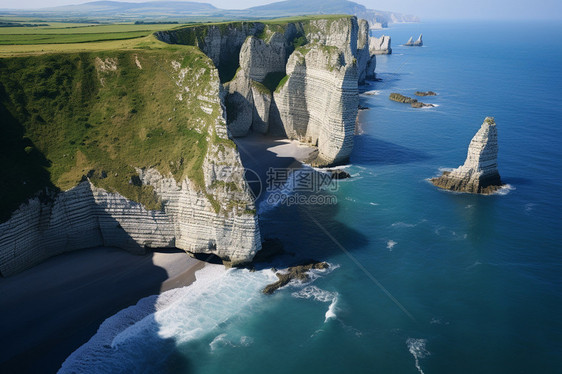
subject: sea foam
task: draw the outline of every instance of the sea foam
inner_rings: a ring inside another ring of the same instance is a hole
[[[336,313],[337,309],[336,308],[338,297],[338,292],[332,292],[321,289],[313,285],[307,286],[300,290],[292,293],[292,297],[307,299],[311,299],[325,303],[330,303],[329,307],[325,314],[325,322],[331,319],[335,319],[337,317]]]
[[[98,331],[90,340],[70,355],[63,364],[60,373],[138,372],[159,371],[158,365],[163,363],[177,345],[202,338],[216,331],[224,329],[234,317],[260,304],[259,300],[264,297],[260,292],[263,287],[278,278],[268,269],[251,273],[247,270],[234,269],[226,270],[221,266],[208,266],[196,273],[197,280],[190,286],[168,291],[159,296],[152,296],[141,300],[135,305],[125,309],[103,322]],[[224,337],[218,337],[211,349],[225,343]],[[250,339],[242,337],[239,344],[249,343]]]
[[[420,359],[425,357],[431,354],[426,350],[426,346],[427,340],[425,339],[420,339],[408,338],[406,342],[408,348],[410,353],[411,353],[415,360],[415,366],[420,374],[424,374],[419,362],[419,358]]]

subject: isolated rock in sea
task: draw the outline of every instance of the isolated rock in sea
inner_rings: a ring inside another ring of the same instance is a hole
[[[375,37],[369,37],[369,50],[371,55],[392,54],[391,43],[391,37],[389,36],[383,35],[379,38]]]
[[[268,285],[261,291],[265,294],[271,294],[280,288],[288,284],[292,280],[296,280],[305,281],[309,280],[308,272],[313,269],[326,269],[330,266],[325,262],[313,261],[309,263],[288,268],[286,272],[277,272],[276,274],[279,279],[277,282]]]
[[[502,187],[502,183],[497,166],[497,155],[498,151],[497,136],[497,128],[493,117],[486,117],[481,127],[471,141],[468,150],[468,154],[465,163],[460,167],[449,172],[444,172],[442,176],[431,179],[431,182],[438,187],[453,191],[484,194],[490,194],[496,191]]]
[[[416,91],[415,94],[417,96],[423,97],[426,96],[435,96],[438,94],[432,91]]]
[[[428,104],[421,102],[420,102],[416,99],[411,98],[400,94],[398,93],[392,93],[389,95],[389,99],[397,102],[409,104],[414,108],[431,107],[435,106],[432,104]]]
[[[420,35],[416,41],[413,41],[413,37],[410,38],[406,44],[405,42],[405,46],[423,46],[422,35],[421,33]]]
[[[331,174],[331,178],[334,179],[338,180],[342,179],[346,179],[351,177],[351,175],[345,171],[340,169],[330,169],[332,170],[328,170]]]

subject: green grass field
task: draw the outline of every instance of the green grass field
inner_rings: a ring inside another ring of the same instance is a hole
[[[65,190],[74,186],[87,174],[95,185],[110,191],[117,191],[131,200],[140,202],[149,209],[160,209],[160,203],[149,186],[138,186],[129,182],[137,173],[133,167],[153,167],[165,175],[173,175],[178,182],[187,176],[201,189],[205,189],[201,166],[209,143],[215,141],[206,134],[213,134],[216,120],[220,117],[220,104],[215,103],[210,114],[202,109],[198,97],[205,94],[214,71],[211,60],[195,47],[178,46],[174,48],[145,51],[110,51],[75,53],[56,53],[0,59],[0,115],[1,121],[0,155],[3,177],[0,183],[0,222],[7,218],[17,206],[46,186],[54,190]],[[193,95],[178,101],[177,96],[182,90],[177,86],[178,72],[173,67],[173,60],[187,70],[187,76],[198,74],[198,81],[187,80],[183,83]]]
[[[0,47],[0,54],[5,54],[10,52],[17,53],[23,52],[20,46],[35,46],[50,45],[94,43],[134,39],[145,37],[150,35],[157,30],[166,30],[171,28],[178,27],[178,24],[115,24],[101,25],[79,24],[48,23],[48,26],[28,27],[0,27]],[[23,51],[29,53],[38,52],[45,47],[38,47],[34,48],[23,49]],[[48,48],[49,52],[58,50],[56,48]],[[14,48],[4,47],[5,46],[14,46]],[[77,50],[81,50],[80,46],[77,46]],[[116,47],[112,45],[111,48]]]
[[[173,24],[139,25],[128,24],[63,26],[51,23],[40,27],[0,27],[0,167],[4,176],[0,179],[0,222],[6,220],[19,205],[47,187],[54,192],[74,187],[86,174],[95,185],[110,191],[116,191],[133,201],[141,202],[147,209],[159,209],[161,205],[150,186],[140,186],[130,182],[137,173],[135,167],[152,167],[167,175],[173,175],[178,182],[187,176],[199,190],[206,191],[201,167],[210,144],[234,147],[234,142],[217,138],[215,128],[222,113],[219,101],[203,109],[200,97],[209,96],[210,79],[218,81],[218,73],[211,60],[194,45],[168,44],[157,40],[152,34],[154,30],[182,28],[187,36],[205,28]],[[259,88],[270,91],[284,83],[282,74],[270,76]],[[329,16],[284,19],[264,21],[276,30],[284,22],[336,17]],[[183,88],[178,88],[178,68],[181,64],[183,77],[198,77],[182,81]],[[217,213],[220,206],[214,202]]]

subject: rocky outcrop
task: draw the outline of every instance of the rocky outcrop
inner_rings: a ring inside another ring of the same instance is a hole
[[[274,31],[269,37],[267,42],[264,40],[254,36],[249,36],[244,43],[241,48],[239,60],[240,67],[248,76],[251,79],[258,82],[263,82],[268,74],[276,72],[284,72],[286,62],[288,58],[288,43],[283,34]]]
[[[392,54],[391,43],[391,37],[383,35],[379,38],[375,37],[369,37],[369,50],[371,55]]]
[[[435,96],[438,94],[432,91],[426,91],[424,92],[420,91],[416,91],[415,94],[417,96],[423,97],[428,96]]]
[[[347,179],[351,177],[351,175],[345,171],[340,169],[333,169],[328,171],[331,175],[331,179],[339,180],[342,179]]]
[[[423,46],[422,35],[421,33],[420,35],[416,41],[413,41],[413,37],[410,38],[407,43],[403,44],[406,46]]]
[[[421,102],[420,102],[416,99],[402,95],[398,93],[392,93],[388,96],[390,100],[402,103],[410,104],[413,108],[434,107],[434,105],[432,104],[428,104]]]
[[[246,135],[252,124],[254,116],[254,104],[252,86],[252,81],[248,76],[244,70],[239,69],[233,80],[224,85],[227,94],[225,100],[225,105],[228,114],[227,119],[229,133],[233,137],[240,137]]]
[[[268,285],[261,291],[265,294],[271,294],[280,288],[286,285],[293,280],[298,280],[303,282],[309,280],[310,278],[308,274],[309,271],[314,269],[321,270],[328,269],[329,265],[325,262],[313,261],[307,264],[290,267],[284,272],[277,272],[276,274],[279,279],[277,282]]]
[[[494,118],[490,117],[486,117],[481,127],[471,141],[468,150],[466,161],[462,166],[449,172],[444,172],[442,176],[431,179],[431,182],[438,187],[452,191],[485,194],[490,194],[496,191],[502,187],[502,183],[497,166],[497,155],[498,151],[497,138],[497,130]]]
[[[366,78],[370,77],[374,75],[374,67],[372,67],[372,71],[368,71],[369,66],[371,62],[371,55],[369,47],[369,23],[361,18],[358,22],[357,56],[356,58],[357,62],[358,80],[359,85],[364,84]],[[377,58],[373,56],[374,61]]]

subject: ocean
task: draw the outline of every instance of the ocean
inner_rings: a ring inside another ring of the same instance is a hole
[[[278,259],[279,265],[307,257],[328,262],[331,269],[315,272],[308,283],[292,283],[272,295],[261,294],[261,288],[277,279],[269,268],[258,268],[255,272],[208,267],[198,272],[194,285],[148,298],[106,320],[92,340],[73,353],[64,364],[61,372],[260,373],[562,373],[562,107],[559,100],[562,89],[562,46],[557,39],[562,33],[561,22],[425,22],[399,25],[372,34],[392,36],[393,55],[377,56],[377,80],[362,89],[375,94],[361,94],[361,105],[371,108],[360,113],[361,129],[347,170],[353,177],[339,182],[336,191],[324,191],[337,199],[337,204],[267,206],[267,193],[260,198],[258,208],[264,237],[281,239],[288,254]],[[464,162],[469,142],[487,116],[495,116],[498,132],[500,176],[509,186],[493,196],[479,196],[441,191],[426,180]],[[438,105],[433,108],[416,109],[387,99],[392,91],[412,97],[416,90],[439,93],[419,100]],[[407,47],[399,45],[423,32],[424,47]]]

